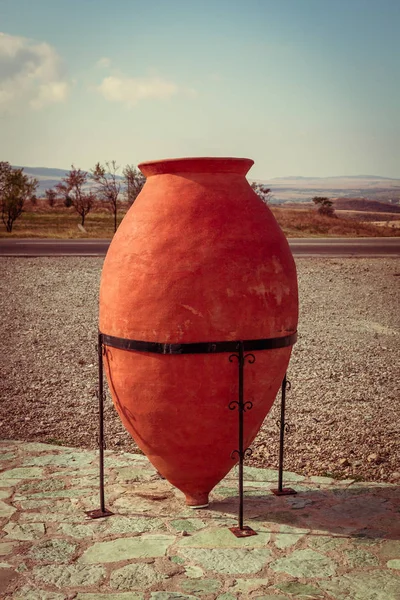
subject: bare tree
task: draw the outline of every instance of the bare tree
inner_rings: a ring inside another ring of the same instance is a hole
[[[123,171],[125,181],[126,189],[125,193],[128,201],[129,205],[133,204],[143,187],[146,180],[144,176],[135,166],[131,165],[126,165]]]
[[[2,216],[2,220],[6,228],[7,232],[11,233],[14,221],[22,214],[25,202],[33,197],[38,184],[37,180],[29,177],[23,173],[23,169],[14,168],[7,162],[0,162],[0,204]]]
[[[118,173],[120,167],[116,165],[116,161],[105,162],[105,167],[98,162],[92,170],[90,177],[97,185],[97,189],[102,200],[106,202],[110,211],[114,216],[114,233],[117,229],[117,219],[118,201],[121,188],[121,179]]]
[[[267,205],[272,196],[271,191],[271,189],[264,185],[256,182],[252,182],[254,183],[251,183],[251,187],[253,190],[260,198]]]
[[[316,196],[311,199],[317,207],[317,212],[322,215],[330,217],[336,217],[335,212],[333,206],[333,202],[326,197],[320,197]]]
[[[70,170],[66,177],[62,178],[62,182],[55,186],[56,192],[64,198],[64,204],[72,205],[77,213],[81,216],[81,224],[84,228],[85,217],[90,212],[93,207],[95,199],[95,194],[90,190],[86,192],[85,187],[87,183],[88,173],[75,168],[73,164]]]

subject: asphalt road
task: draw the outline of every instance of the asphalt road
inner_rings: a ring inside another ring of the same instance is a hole
[[[305,256],[350,257],[358,256],[363,257],[400,257],[400,237],[394,238],[292,238],[288,240],[294,256]],[[66,240],[44,239],[10,239],[0,238],[0,256],[38,257],[43,256],[104,256],[111,240]]]

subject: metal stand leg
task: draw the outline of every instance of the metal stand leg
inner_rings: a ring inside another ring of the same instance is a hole
[[[99,436],[98,440],[99,448],[99,476],[100,508],[86,512],[87,516],[93,519],[111,516],[113,513],[106,509],[105,505],[104,482],[104,451],[105,447],[104,434],[104,400],[103,377],[103,357],[104,351],[103,338],[101,333],[99,333],[98,338],[98,388],[99,410]]]
[[[244,355],[244,343],[241,341],[239,344],[239,354],[231,355],[228,359],[232,362],[234,357],[238,359],[239,400],[231,402],[228,407],[232,410],[238,407],[238,427],[239,449],[232,452],[231,457],[238,455],[239,459],[239,504],[238,527],[229,528],[236,537],[246,537],[258,534],[252,528],[243,525],[243,507],[244,503],[243,496],[243,466],[244,458],[251,455],[251,448],[244,449],[243,431],[244,427],[244,412],[248,409],[252,409],[252,402],[244,402],[244,365],[247,358],[249,363],[255,363],[255,358],[253,354]]]
[[[293,495],[297,493],[293,488],[283,488],[283,467],[284,445],[284,434],[289,431],[289,425],[285,421],[286,395],[286,390],[290,389],[290,385],[285,374],[282,384],[281,391],[281,411],[280,420],[276,423],[280,428],[280,437],[279,460],[278,483],[278,488],[270,491],[277,496],[284,495]]]

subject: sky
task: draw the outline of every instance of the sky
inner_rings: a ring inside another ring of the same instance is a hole
[[[98,162],[116,160],[119,165],[134,164],[147,160],[187,156],[235,156],[252,158],[255,163],[248,176],[260,179],[289,176],[377,175],[400,178],[400,0],[117,0],[0,0],[0,159],[15,165],[68,168],[72,165],[88,170]]]

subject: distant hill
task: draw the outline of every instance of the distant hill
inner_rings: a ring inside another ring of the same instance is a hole
[[[17,167],[19,168],[23,168],[25,173],[30,176],[35,178],[39,181],[39,185],[37,189],[36,195],[39,197],[44,196],[46,189],[50,189],[60,182],[63,177],[65,177],[70,170],[70,168],[66,169],[49,168],[41,167]]]
[[[19,166],[15,168],[23,168],[25,173],[31,176],[43,179],[50,178],[56,179],[60,179],[65,176],[70,169],[45,168],[43,167],[21,167]]]
[[[393,178],[371,175],[350,175],[348,176],[332,176],[324,178],[318,177],[294,176],[279,177],[271,179],[270,181],[277,181],[275,182],[281,181],[292,180],[290,181],[297,180],[309,180],[316,181],[320,180],[322,181],[328,179],[343,179],[341,180],[350,179],[362,179],[379,180],[383,180],[394,181]],[[396,181],[398,179],[394,179]]]
[[[367,200],[363,198],[339,198],[333,199],[333,203],[335,210],[363,211],[374,212],[396,213],[400,213],[400,205],[399,205],[371,200]]]
[[[44,168],[42,167],[24,167],[13,165],[15,167],[24,169],[24,173],[32,177],[34,177],[39,181],[39,185],[35,194],[39,197],[43,196],[46,190],[53,187],[60,182],[63,177],[65,176],[69,169]]]
[[[270,187],[273,196],[272,203],[300,202],[310,202],[313,196],[326,196],[330,198],[360,198],[395,204],[400,204],[400,178],[395,179],[378,176],[362,175],[354,176],[334,176],[325,178],[294,176],[283,177],[259,181]]]

